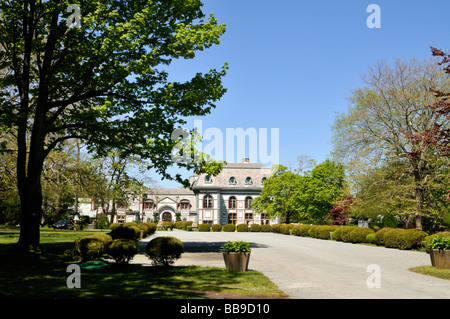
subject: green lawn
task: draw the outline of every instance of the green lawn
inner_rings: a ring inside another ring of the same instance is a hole
[[[73,247],[73,242],[78,238],[92,234],[92,232],[85,231],[41,230],[41,237],[42,249],[38,252],[31,252],[27,254],[15,254],[11,250],[18,239],[19,231],[4,231],[0,230],[0,294],[0,298],[141,298],[271,298],[283,298],[288,297],[281,291],[264,275],[255,271],[250,271],[235,274],[227,272],[224,268],[213,267],[209,268],[196,266],[163,268],[132,264],[121,267],[111,264],[106,267],[81,271],[81,288],[68,288],[66,284],[67,277],[72,273],[67,273],[67,266],[74,262],[64,255],[64,251]]]

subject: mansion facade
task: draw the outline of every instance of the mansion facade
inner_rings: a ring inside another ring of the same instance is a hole
[[[223,225],[228,224],[271,224],[279,222],[278,219],[271,220],[263,213],[258,213],[253,210],[252,205],[253,200],[261,191],[265,179],[271,176],[271,169],[261,164],[250,163],[248,159],[243,159],[243,163],[236,163],[224,164],[223,169],[219,175],[213,176],[204,174],[191,176],[190,180],[193,190],[184,188],[174,189],[147,189],[144,193],[143,197],[130,202],[126,205],[116,205],[116,214],[113,221],[121,224],[138,220],[145,222],[150,222],[156,219],[160,221],[175,221],[178,214],[182,221],[192,221],[198,223],[219,224]],[[101,209],[97,208],[94,202],[85,201],[84,203],[80,203],[81,215],[87,215],[95,218]]]

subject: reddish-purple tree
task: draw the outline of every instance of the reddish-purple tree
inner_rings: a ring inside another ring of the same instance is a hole
[[[333,208],[328,212],[330,212],[330,216],[333,225],[343,225],[347,222],[349,218],[348,216],[351,209],[355,204],[355,200],[353,196],[352,195],[348,196],[347,196],[341,200],[333,204]]]
[[[438,122],[440,118],[443,122],[445,119],[450,120],[450,93],[448,93],[430,88],[430,90],[439,100],[434,104],[425,106],[426,109],[434,111],[437,116],[437,120],[432,129],[422,131],[418,133],[406,132],[405,133],[410,140],[416,147],[406,154],[411,158],[416,158],[431,147],[435,148],[441,156],[450,156],[450,132],[449,128],[443,126]],[[441,61],[437,64],[442,65],[446,65],[443,69],[445,73],[450,74],[450,54],[444,53],[444,52],[433,47],[431,47],[432,55],[435,56],[441,57]]]

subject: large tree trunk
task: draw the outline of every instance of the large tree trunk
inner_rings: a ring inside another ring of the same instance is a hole
[[[416,228],[423,231],[422,218],[423,196],[422,191],[423,193],[422,186],[423,179],[420,172],[420,166],[418,165],[419,168],[414,170],[415,187],[416,209],[415,219],[416,221]]]
[[[42,212],[42,194],[40,180],[40,173],[29,177],[23,182],[18,185],[21,203],[21,207],[22,211],[20,227],[20,237],[16,248],[21,251],[26,251],[30,249],[39,249],[40,241],[40,227]]]

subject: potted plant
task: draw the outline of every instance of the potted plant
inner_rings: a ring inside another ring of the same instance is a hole
[[[246,271],[248,268],[251,250],[250,243],[243,241],[229,241],[221,247],[223,250],[223,255],[225,263],[226,269],[233,272]]]
[[[428,248],[432,265],[433,266],[441,269],[446,268],[450,269],[450,238],[437,236],[430,239],[428,243]]]

